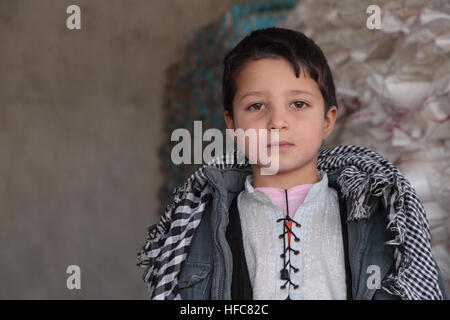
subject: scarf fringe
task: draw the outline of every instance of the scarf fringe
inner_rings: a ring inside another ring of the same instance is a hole
[[[349,199],[353,199],[353,205],[347,221],[354,221],[370,217],[370,207],[366,205],[368,198],[372,195],[378,196],[382,195],[382,200],[384,207],[388,212],[388,224],[386,229],[392,231],[394,235],[394,239],[387,241],[386,244],[394,246],[394,256],[395,270],[392,274],[388,275],[382,285],[382,289],[391,294],[399,296],[403,300],[413,300],[422,298],[416,295],[410,294],[410,290],[406,290],[409,286],[409,280],[408,271],[411,264],[411,259],[405,251],[405,243],[406,225],[398,218],[405,215],[404,201],[405,193],[405,189],[404,184],[410,187],[407,180],[401,181],[395,175],[392,182],[385,177],[378,177],[378,183],[369,183],[377,177],[372,177],[368,174],[359,170],[356,167],[352,166],[343,170],[338,180],[344,198]],[[376,192],[375,187],[381,183],[383,186],[380,192]]]

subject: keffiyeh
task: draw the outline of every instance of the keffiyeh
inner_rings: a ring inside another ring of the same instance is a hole
[[[320,149],[318,154],[317,169],[329,171],[345,167],[337,180],[344,198],[355,200],[347,220],[351,221],[368,218],[370,210],[368,206],[364,205],[364,201],[369,195],[381,197],[383,205],[388,216],[387,228],[395,234],[394,238],[385,244],[395,246],[394,255],[395,269],[381,284],[383,289],[406,300],[423,300],[444,299],[438,284],[437,266],[432,256],[431,249],[429,227],[423,206],[414,189],[395,166],[378,153],[364,147],[351,145],[344,145]],[[138,255],[138,266],[146,268],[142,278],[147,285],[151,299],[160,300],[181,298],[176,289],[178,277],[183,261],[186,259],[194,232],[199,224],[207,203],[212,199],[212,189],[206,177],[203,166],[190,176],[186,182],[174,190],[172,202],[168,205],[159,222],[150,228],[146,242]],[[249,168],[248,160],[239,162],[236,152],[218,158],[208,165],[221,169],[228,168]]]

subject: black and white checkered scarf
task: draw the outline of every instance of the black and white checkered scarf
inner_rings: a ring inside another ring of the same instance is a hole
[[[395,166],[379,154],[362,146],[344,145],[335,147],[319,149],[317,168],[328,172],[339,168],[345,167],[337,181],[345,199],[355,199],[348,221],[368,218],[370,210],[364,203],[364,199],[370,195],[382,197],[382,201],[388,217],[388,228],[395,234],[395,238],[386,243],[394,246],[395,271],[381,283],[383,289],[406,300],[421,300],[444,299],[438,284],[437,267],[431,252],[429,227],[423,206],[412,187]],[[212,189],[205,175],[203,166],[190,176],[186,182],[174,190],[172,202],[167,206],[164,214],[157,225],[149,230],[147,241],[138,255],[138,266],[146,267],[143,278],[148,287],[151,300],[180,299],[180,295],[176,293],[177,280],[183,261],[186,259],[194,232],[199,224],[207,203],[212,199]],[[220,168],[249,168],[248,161],[238,163],[235,152],[218,158],[208,165]]]

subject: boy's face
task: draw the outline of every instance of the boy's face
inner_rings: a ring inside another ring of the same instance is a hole
[[[266,58],[247,63],[236,77],[236,92],[233,102],[234,119],[225,111],[225,121],[228,129],[234,129],[279,129],[279,172],[286,172],[305,167],[315,170],[318,152],[321,146],[322,140],[328,137],[333,130],[337,114],[337,108],[333,106],[324,119],[324,100],[317,83],[311,78],[300,73],[300,77],[296,78],[292,65],[285,59]],[[270,145],[270,136],[266,142]]]

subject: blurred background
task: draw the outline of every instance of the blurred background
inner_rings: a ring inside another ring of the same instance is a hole
[[[450,138],[449,116],[450,112],[450,8],[448,1],[428,0],[393,1],[283,0],[261,1],[213,0],[75,0],[0,0],[0,299],[147,299],[146,287],[141,279],[143,270],[136,267],[137,253],[145,242],[147,227],[157,221],[170,197],[171,191],[192,173],[196,165],[175,166],[170,160],[170,135],[175,128],[193,129],[193,120],[202,120],[204,130],[213,127],[223,128],[221,94],[221,65],[223,57],[240,39],[253,30],[273,26],[283,26],[304,32],[323,49],[334,75],[338,95],[339,115],[334,133],[324,145],[354,144],[368,147],[382,154],[398,167],[414,187],[424,205],[432,233],[433,253],[446,280],[450,284],[449,236],[450,224]],[[81,31],[66,28],[67,6],[77,4],[81,10]],[[68,290],[66,267],[77,264],[81,270],[81,290]],[[381,7],[381,29],[370,30],[366,24],[370,3]]]

